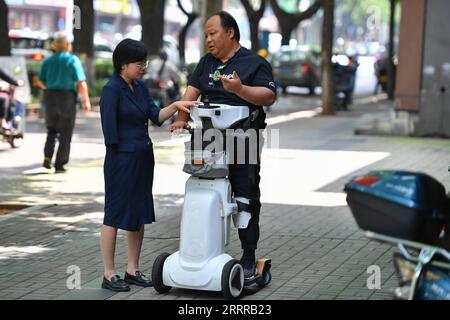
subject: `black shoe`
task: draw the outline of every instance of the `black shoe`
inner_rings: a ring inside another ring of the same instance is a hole
[[[130,291],[130,288],[128,284],[117,275],[115,275],[110,279],[112,280],[108,280],[105,276],[103,280],[101,287],[104,289],[106,289],[117,292],[125,292]]]
[[[138,286],[145,287],[149,287],[153,286],[152,280],[141,272],[140,271],[136,271],[134,276],[125,271],[124,281],[129,284],[134,284]]]
[[[44,158],[43,166],[44,168],[51,169],[52,167],[51,163],[51,159],[47,157]]]
[[[55,167],[55,173],[66,173],[67,171],[67,169],[62,166],[63,167]]]
[[[244,278],[245,280],[252,279],[256,274],[256,265],[255,260],[256,259],[243,257],[242,259],[241,257],[240,264],[242,265],[244,274]]]

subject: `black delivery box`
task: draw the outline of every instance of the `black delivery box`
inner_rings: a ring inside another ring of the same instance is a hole
[[[444,186],[430,176],[422,173],[403,171],[372,171],[365,175],[354,178],[346,184],[344,189],[347,194],[347,202],[359,227],[364,230],[368,230],[394,237],[432,244],[438,239],[444,225],[444,215],[448,213],[446,207],[448,206],[449,200],[446,195]]]

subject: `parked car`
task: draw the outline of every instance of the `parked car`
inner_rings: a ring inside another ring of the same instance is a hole
[[[285,94],[287,86],[292,86],[308,88],[310,95],[314,94],[316,85],[317,87],[320,83],[320,70],[321,66],[320,59],[320,53],[317,51],[305,46],[299,46],[295,48],[287,46],[282,46],[280,50],[273,55],[270,59],[273,69],[275,81]]]
[[[26,30],[9,30],[9,37],[11,45],[11,56],[23,56],[27,63],[33,62],[37,62],[41,61],[48,56],[52,54],[50,49],[50,45],[51,41],[46,33],[39,32]]]
[[[11,47],[11,55],[14,57],[23,57],[25,60],[28,78],[31,86],[30,87],[32,95],[37,96],[38,94],[38,88],[37,84],[38,80],[38,75],[42,61],[53,53],[51,50],[51,40],[46,33],[24,29],[22,30],[11,29],[9,32],[9,36]]]
[[[281,50],[274,54],[271,59],[275,81],[285,94],[287,86],[303,87],[308,88],[310,95],[314,94],[316,86],[320,86],[321,80],[321,59],[319,51],[306,46],[300,46],[295,48],[289,47],[282,47]],[[343,104],[342,108],[346,110],[347,104],[351,103],[353,90],[354,92],[356,71],[358,66],[357,58],[348,56],[344,54],[333,54],[332,61],[335,71],[335,79],[336,91],[337,95],[344,94]]]
[[[108,59],[112,59],[113,54],[112,43],[103,38],[98,35],[94,35],[94,51],[95,58]]]

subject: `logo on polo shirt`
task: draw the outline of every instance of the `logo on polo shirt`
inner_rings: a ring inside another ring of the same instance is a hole
[[[213,74],[209,74],[209,78],[214,80],[215,81],[220,81],[220,77],[221,75],[220,72],[217,71]],[[233,74],[224,74],[222,76],[224,76],[228,79],[233,79]]]

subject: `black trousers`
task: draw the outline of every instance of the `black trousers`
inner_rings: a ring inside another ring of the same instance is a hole
[[[256,250],[260,234],[259,225],[259,217],[261,204],[260,201],[260,190],[259,186],[260,180],[260,164],[231,164],[229,167],[229,179],[231,184],[234,197],[243,197],[249,199],[254,203],[254,208],[251,213],[251,218],[246,229],[238,229],[241,245],[243,250]]]
[[[10,121],[11,119],[11,115],[10,104],[10,100],[6,98],[2,97],[0,97],[0,118],[7,120],[5,121]]]
[[[55,149],[56,139],[58,139],[59,143],[55,161],[55,168],[59,168],[68,163],[69,159],[71,142],[76,116],[76,94],[74,91],[64,90],[46,89],[44,99],[46,114],[47,137],[44,149],[44,156],[48,158],[52,159]]]
[[[259,223],[259,218],[261,205],[260,198],[260,177],[261,151],[264,144],[264,139],[257,130],[253,132],[258,132],[256,141],[250,142],[249,139],[245,139],[245,160],[243,164],[240,164],[238,155],[239,149],[237,139],[234,140],[234,163],[229,165],[229,179],[231,184],[234,197],[243,197],[250,200],[250,208],[251,218],[246,229],[238,229],[241,245],[243,250],[256,250],[260,234]],[[253,156],[249,155],[253,152]]]
[[[1,97],[0,98],[0,118],[5,118],[6,116],[6,112],[7,100],[5,98]]]

